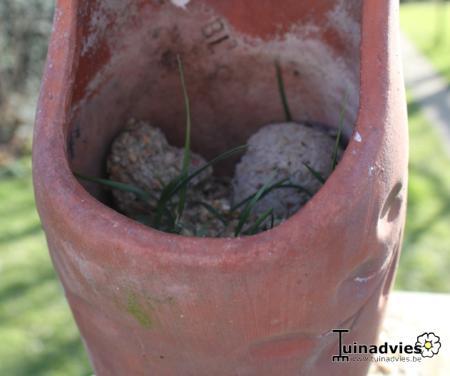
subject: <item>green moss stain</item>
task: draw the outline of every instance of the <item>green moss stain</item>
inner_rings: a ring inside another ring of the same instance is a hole
[[[141,325],[146,328],[151,328],[153,323],[148,308],[142,306],[139,302],[135,294],[132,293],[128,295],[127,310]]]

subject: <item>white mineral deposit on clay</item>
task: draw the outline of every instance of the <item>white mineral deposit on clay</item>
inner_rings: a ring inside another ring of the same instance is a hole
[[[191,1],[189,0],[171,0],[171,3],[174,5],[182,8],[185,9],[187,4]]]
[[[335,29],[340,36],[347,40],[347,42],[353,45],[360,45],[360,24],[353,18],[349,9],[351,6],[347,0],[342,0],[336,2],[335,6],[332,11],[328,12],[327,16],[330,24],[334,25]]]
[[[315,34],[316,26],[312,24],[303,25],[293,26],[291,31],[278,38],[268,41],[257,38],[252,38],[252,46],[246,47],[252,49],[256,46],[261,50],[269,52],[273,56],[282,56],[281,62],[295,61],[297,69],[304,77],[308,77],[309,84],[314,87],[314,91],[318,92],[323,104],[323,108],[328,109],[322,114],[324,123],[333,124],[342,110],[343,102],[342,93],[347,93],[348,97],[343,125],[343,132],[346,137],[350,137],[356,120],[359,103],[359,82],[357,76],[357,69],[351,68],[343,58],[336,55],[332,48],[321,40]],[[290,103],[304,103],[307,98],[302,97],[302,94],[290,93]],[[299,60],[298,51],[305,51],[304,55]],[[305,114],[297,114],[296,117],[305,117]]]
[[[89,21],[89,29],[91,32],[86,36],[82,42],[81,56],[84,56],[95,51],[95,49],[103,36],[108,36],[107,30],[110,25],[110,20],[115,18],[115,24],[120,25],[124,23],[129,19],[138,14],[139,10],[137,4],[121,1],[104,1],[99,4],[98,8],[94,9]],[[108,41],[110,45],[118,40],[114,33],[109,33],[111,36]]]
[[[359,132],[356,132],[354,138],[355,141],[359,143],[363,142],[362,141],[362,137]]]
[[[240,54],[247,55],[259,55],[262,61],[273,60],[273,56],[280,56],[281,63],[290,65],[307,78],[308,86],[314,88],[315,97],[321,97],[323,111],[320,119],[314,119],[327,124],[335,124],[344,104],[342,102],[343,92],[348,95],[343,128],[345,137],[350,137],[355,123],[359,104],[359,42],[360,34],[351,11],[344,0],[337,0],[335,8],[327,15],[329,22],[335,25],[338,33],[346,36],[349,48],[356,57],[351,59],[351,64],[344,57],[338,56],[332,48],[321,40],[320,31],[322,26],[310,21],[304,20],[292,26],[288,32],[275,36],[272,41],[248,35],[243,35],[233,29],[231,23],[227,27],[238,43],[238,47],[230,54],[222,56],[223,64],[233,64]],[[136,41],[145,40],[150,27],[143,27],[140,31],[131,33],[122,39],[115,38],[113,33],[106,33],[107,24],[104,20],[106,15],[113,13],[125,15],[120,17],[120,24],[130,17],[129,12],[122,12],[123,2],[106,2],[93,14],[89,27],[96,32],[84,39],[82,54],[91,53],[97,44],[98,37],[105,35],[111,49],[115,50],[118,43],[128,47],[119,49],[104,66],[90,82],[86,91],[86,98],[91,98],[90,94],[96,92],[96,97],[101,98],[101,92],[112,90],[104,81],[112,74],[116,75],[115,69],[119,66],[126,65],[126,61],[135,53],[131,50],[140,47]],[[295,118],[310,119],[317,116],[306,113],[308,94],[303,91],[291,91],[289,99],[292,105]],[[171,0],[170,5],[159,17],[157,24],[165,30],[173,23],[173,15],[169,8],[184,8],[191,5],[189,0]],[[217,87],[217,97],[227,94]],[[355,31],[355,36],[350,37],[347,33],[350,29]],[[185,26],[189,31],[189,21]],[[148,67],[154,61],[149,61]]]
[[[371,277],[361,278],[363,277],[357,277],[353,280],[356,282],[364,283],[368,281]]]

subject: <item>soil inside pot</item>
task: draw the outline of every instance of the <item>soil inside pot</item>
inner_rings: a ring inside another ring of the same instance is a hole
[[[173,218],[164,215],[158,226],[154,226],[159,208],[158,201],[165,187],[182,172],[184,149],[170,145],[161,130],[144,121],[131,119],[113,142],[107,161],[108,178],[112,181],[124,183],[150,193],[150,197],[146,201],[134,192],[113,188],[114,205],[117,210],[134,219],[160,230],[189,236],[210,237],[229,237],[255,234],[276,226],[297,212],[319,189],[334,169],[333,162],[340,159],[343,149],[341,145],[336,146],[337,131],[322,125],[306,123],[286,123],[269,125],[262,128],[250,138],[232,177],[216,177],[212,165],[188,183],[184,210],[173,227]],[[206,159],[192,151],[189,174],[207,163]],[[179,196],[175,195],[168,203],[167,213],[173,211],[179,202]]]

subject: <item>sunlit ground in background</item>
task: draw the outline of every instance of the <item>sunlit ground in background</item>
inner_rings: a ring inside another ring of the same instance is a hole
[[[31,180],[30,158],[24,158],[9,170],[0,170],[0,339],[0,375],[22,376],[37,375],[79,376],[92,374],[77,331],[49,259],[44,237],[34,207]],[[450,188],[450,159],[438,134],[422,117],[416,106],[410,103],[410,122],[411,152],[408,215],[404,247],[396,284],[397,289],[424,291],[448,292],[450,288]],[[433,34],[434,29],[426,19],[433,17],[433,10],[425,6],[407,5],[407,17],[414,17],[422,21],[414,25],[425,49],[427,33]],[[449,66],[450,52],[439,52],[430,52],[436,65],[450,76]],[[411,22],[403,17],[402,21],[406,28]]]

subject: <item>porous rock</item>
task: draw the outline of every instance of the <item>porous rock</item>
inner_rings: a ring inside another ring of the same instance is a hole
[[[162,131],[158,128],[151,126],[148,122],[131,119],[123,130],[114,140],[107,162],[108,175],[111,180],[132,185],[151,193],[153,197],[157,198],[165,185],[181,174],[182,169],[184,150],[170,145]],[[141,213],[147,213],[156,207],[156,199],[145,203],[138,199],[134,193],[114,190],[113,194],[118,208],[127,215],[134,215]],[[202,182],[212,176],[212,169],[210,168],[191,180],[190,187],[191,191]],[[191,152],[191,164],[189,173],[206,164],[206,160],[198,154]]]
[[[322,184],[305,165],[309,166],[316,171],[325,179],[331,174],[336,141],[336,137],[326,128],[307,124],[289,123],[267,125],[262,128],[249,139],[247,152],[238,164],[232,181],[233,205],[255,193],[268,182],[276,182],[286,178],[292,183],[302,186],[313,195],[319,190]],[[287,218],[293,214],[310,199],[310,195],[296,189],[287,188],[274,190],[258,202],[254,210],[255,214],[261,214],[273,208],[274,215],[279,218]],[[338,158],[343,151],[339,146]]]

